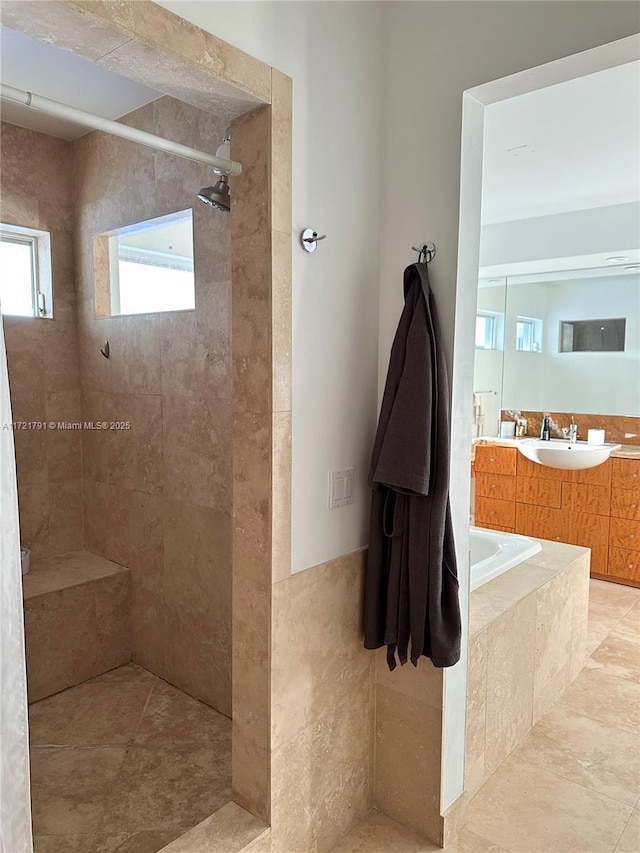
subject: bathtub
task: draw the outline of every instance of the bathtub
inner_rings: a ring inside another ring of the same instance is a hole
[[[471,578],[471,592],[539,552],[542,548],[539,541],[528,537],[481,528],[470,527]]]

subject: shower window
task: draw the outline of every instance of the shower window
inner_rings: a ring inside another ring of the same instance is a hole
[[[195,308],[195,290],[192,213],[190,209],[125,227],[95,238],[94,249],[96,272],[96,309],[98,314],[125,315],[189,310]]]
[[[0,229],[0,308],[3,314],[24,317],[52,317],[51,281],[50,236],[47,232],[16,226],[1,224]]]

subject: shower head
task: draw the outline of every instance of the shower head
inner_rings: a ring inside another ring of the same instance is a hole
[[[228,174],[218,168],[214,168],[214,173],[220,177],[215,186],[201,189],[198,195],[199,200],[213,208],[225,212],[230,212],[230,197],[228,181]],[[225,132],[222,143],[217,149],[216,156],[230,160],[231,158],[231,151],[230,147],[231,139],[231,130],[229,126]]]
[[[230,212],[230,197],[228,179],[227,175],[222,175],[217,183],[213,186],[202,188],[198,194],[198,199],[213,208],[223,212]]]

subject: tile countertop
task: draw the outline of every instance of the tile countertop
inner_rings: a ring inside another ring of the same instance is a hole
[[[477,437],[472,439],[472,461],[475,457],[475,447],[479,445],[481,446],[490,444],[503,447],[516,447],[519,439],[511,438],[489,437]],[[623,444],[620,448],[611,452],[610,457],[640,459],[640,445],[627,445]],[[536,436],[525,436],[525,438],[533,438]]]

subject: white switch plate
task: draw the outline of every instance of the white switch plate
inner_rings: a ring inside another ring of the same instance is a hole
[[[354,499],[354,468],[348,468],[335,471],[329,472],[329,509],[333,509],[352,504]]]

